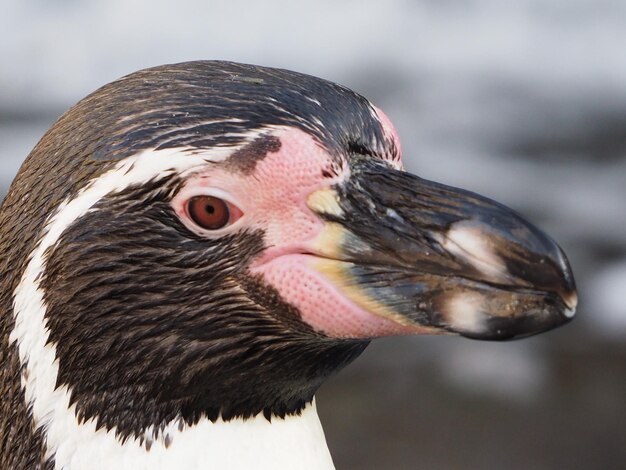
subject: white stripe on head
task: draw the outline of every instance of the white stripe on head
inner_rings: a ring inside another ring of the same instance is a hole
[[[131,438],[122,443],[115,435],[115,430],[97,429],[95,418],[79,423],[76,418],[76,405],[70,406],[70,394],[67,386],[56,387],[59,369],[55,344],[48,343],[49,335],[45,317],[46,307],[40,281],[45,270],[48,253],[67,229],[77,220],[92,210],[103,197],[130,187],[170,176],[191,174],[211,162],[220,162],[267,130],[263,129],[249,133],[243,143],[235,147],[213,148],[210,152],[186,148],[144,151],[121,161],[103,174],[89,182],[78,194],[62,203],[45,225],[41,239],[30,256],[21,280],[14,293],[14,327],[9,340],[17,344],[20,360],[25,369],[21,379],[27,402],[31,407],[36,427],[45,429],[46,458],[54,457],[56,469],[80,469],[198,468],[208,466],[218,468],[236,468],[254,465],[273,464],[271,468],[283,468],[275,458],[284,460],[284,468],[291,468],[289,456],[295,457],[292,452],[304,452],[298,459],[308,458],[311,468],[333,468],[314,405],[303,411],[304,421],[299,417],[291,417],[284,420],[274,419],[271,425],[262,415],[246,421],[240,420],[211,422],[205,419],[189,429],[180,429],[176,419],[160,433],[148,429],[145,435],[154,441],[149,452],[140,439]],[[245,461],[246,453],[232,460],[243,439],[252,442],[249,457],[255,455],[255,460]]]
[[[233,149],[223,149],[222,154],[208,158],[206,154],[193,153],[192,149],[178,149],[145,151],[121,161],[110,170],[90,182],[74,198],[62,202],[43,228],[43,236],[30,256],[21,280],[14,293],[14,327],[9,340],[17,343],[21,363],[26,369],[21,378],[27,402],[31,405],[36,426],[46,428],[47,456],[57,453],[58,465],[63,469],[63,454],[72,455],[73,449],[60,448],[62,442],[67,442],[67,436],[79,432],[95,432],[95,422],[77,425],[74,406],[70,410],[68,389],[64,386],[55,389],[59,369],[55,345],[48,343],[49,333],[45,319],[46,307],[40,285],[42,275],[45,271],[47,251],[53,247],[66,229],[91,210],[95,204],[108,194],[118,192],[128,187],[175,174],[182,174],[205,165],[210,161],[219,161],[231,153]]]

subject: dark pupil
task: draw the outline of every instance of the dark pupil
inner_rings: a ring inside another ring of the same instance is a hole
[[[188,213],[192,220],[199,226],[205,229],[214,230],[224,227],[228,224],[230,217],[230,212],[226,202],[218,198],[211,196],[197,196],[190,199],[188,203]]]

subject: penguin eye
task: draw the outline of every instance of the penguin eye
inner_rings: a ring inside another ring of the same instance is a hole
[[[187,201],[186,208],[188,215],[195,224],[206,230],[217,230],[233,223],[243,215],[241,211],[235,206],[220,198],[208,195],[193,196]]]

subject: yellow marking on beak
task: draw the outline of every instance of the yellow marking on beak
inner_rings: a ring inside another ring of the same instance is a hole
[[[324,230],[311,242],[311,247],[318,256],[309,262],[310,266],[325,277],[330,282],[344,295],[357,305],[372,314],[392,321],[403,326],[415,327],[417,325],[405,316],[396,312],[391,308],[370,295],[360,286],[358,280],[350,273],[350,268],[354,264],[345,260],[343,246],[347,243],[357,244],[361,243],[351,232],[338,223],[334,222],[325,222]],[[345,215],[339,204],[339,196],[335,190],[325,188],[310,194],[307,200],[308,207],[313,211],[319,214],[325,214],[341,217]],[[368,249],[364,245],[362,249]]]
[[[413,322],[406,317],[397,313],[387,306],[369,295],[361,288],[356,280],[349,271],[351,263],[338,260],[321,258],[316,258],[310,262],[311,267],[321,274],[329,281],[338,288],[339,291],[360,307],[369,312],[377,316],[391,320],[403,326],[416,326]]]
[[[344,213],[339,204],[339,196],[335,190],[328,188],[324,188],[309,195],[307,199],[307,204],[309,208],[315,212],[320,213],[337,216],[338,217],[343,217]]]
[[[326,257],[340,259],[342,258],[342,247],[343,243],[347,238],[349,234],[347,230],[337,223],[330,222],[326,223],[322,231],[311,243],[311,248],[321,255]]]

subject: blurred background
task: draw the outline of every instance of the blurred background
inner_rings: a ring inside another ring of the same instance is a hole
[[[483,343],[457,338],[394,338],[375,341],[360,359],[324,386],[318,396],[319,411],[338,469],[626,469],[626,1],[594,0],[326,0],[306,1],[106,0],[2,0],[0,55],[0,190],[3,196],[19,166],[46,129],[72,104],[104,83],[144,67],[196,59],[224,59],[292,69],[339,82],[368,97],[392,118],[402,138],[406,167],[420,176],[482,193],[515,208],[553,235],[569,256],[577,279],[581,301],[575,322],[559,330],[527,340],[501,344]]]

